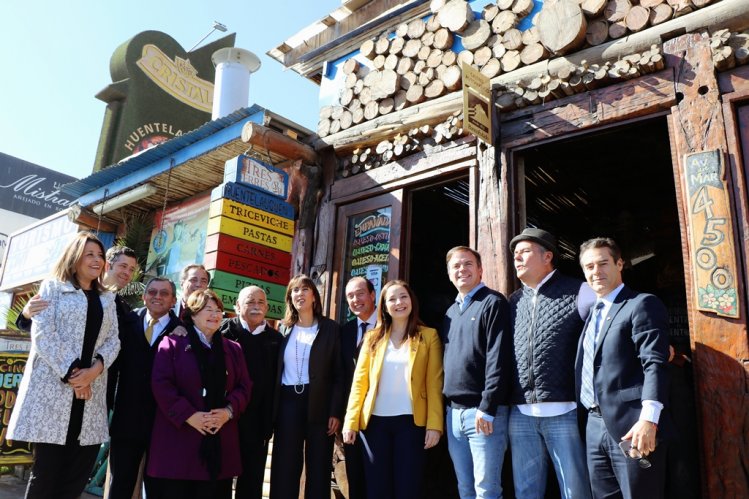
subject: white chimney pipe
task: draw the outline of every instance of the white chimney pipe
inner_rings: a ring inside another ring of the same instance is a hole
[[[250,75],[259,69],[261,64],[259,59],[253,52],[239,48],[229,47],[217,50],[212,56],[212,61],[216,69],[212,113],[212,120],[227,116],[238,109],[248,107]]]

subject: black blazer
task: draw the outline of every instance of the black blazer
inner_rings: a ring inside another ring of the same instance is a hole
[[[310,350],[309,367],[310,382],[309,386],[308,421],[314,423],[322,423],[327,424],[329,416],[342,419],[344,410],[342,385],[343,381],[340,347],[340,334],[338,324],[330,319],[323,317],[318,319],[319,330]],[[274,415],[274,420],[278,410],[278,403],[284,366],[283,358],[285,349],[288,345],[291,329],[284,326],[280,328],[283,337],[279,355],[276,383],[276,391]]]
[[[147,309],[143,308],[129,314],[128,318],[120,322],[124,327],[119,331],[121,347],[116,363],[110,368],[108,381],[116,388],[114,399],[114,410],[109,432],[112,437],[141,438],[150,438],[156,406],[151,387],[151,376],[154,357],[160,341],[182,323],[171,310],[169,313],[170,321],[152,346],[146,341],[143,324]]]
[[[658,439],[672,437],[673,430],[666,406],[668,402],[668,361],[669,355],[667,310],[661,301],[653,295],[637,292],[625,286],[617,296],[602,324],[593,363],[595,387],[603,419],[608,432],[617,441],[623,437],[639,419],[643,400],[653,400],[665,404],[658,425]],[[580,336],[575,366],[576,392],[579,404],[583,355],[583,343],[591,313]],[[587,416],[587,409],[578,404],[582,429]]]
[[[254,335],[243,327],[238,316],[224,321],[219,331],[227,338],[237,342],[241,345],[250,378],[252,382],[252,395],[249,404],[238,420],[241,442],[256,442],[260,440],[269,440],[273,430],[273,417],[276,376],[278,365],[279,351],[283,338],[279,332],[266,324],[265,328],[261,333]]]

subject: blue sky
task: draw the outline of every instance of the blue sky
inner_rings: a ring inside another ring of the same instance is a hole
[[[147,30],[158,30],[170,35],[187,50],[211,30],[214,20],[226,25],[229,33],[237,33],[236,46],[250,50],[260,57],[263,66],[251,77],[250,104],[256,103],[311,129],[316,129],[318,87],[265,55],[267,51],[340,6],[340,0],[181,0],[113,0],[73,0],[67,1],[3,0],[0,7],[0,151],[27,161],[80,178],[91,174],[106,104],[93,96],[110,83],[109,61],[116,47],[138,33]],[[213,41],[223,34],[216,32],[205,41]]]

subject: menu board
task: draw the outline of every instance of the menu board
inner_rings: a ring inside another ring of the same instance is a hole
[[[364,277],[372,282],[378,300],[381,288],[388,279],[389,264],[391,245],[391,217],[392,209],[389,205],[377,209],[357,214],[349,217],[347,231],[347,242],[344,263],[344,288],[349,279],[353,277]],[[345,310],[344,319],[349,320],[353,317],[345,303],[345,295],[341,309]]]

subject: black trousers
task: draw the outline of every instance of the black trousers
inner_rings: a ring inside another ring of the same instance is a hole
[[[84,446],[73,444],[62,445],[42,443],[35,443],[33,452],[34,460],[25,496],[26,499],[77,499],[83,491],[94,466],[100,446],[99,444]]]
[[[364,469],[366,477],[367,499],[408,499],[421,497],[423,471],[427,453],[424,448],[425,428],[414,425],[413,415],[388,416],[390,417],[371,416],[367,429],[359,433],[358,439],[365,439],[371,453],[367,453],[365,448]]]
[[[158,494],[159,499],[231,499],[232,487],[233,478],[213,481],[207,480],[184,480],[162,479],[154,479],[158,486]]]
[[[242,467],[243,472],[237,479],[235,494],[235,499],[261,499],[265,472],[265,467],[268,451],[268,442],[263,440],[262,435],[253,436],[254,438],[246,438],[240,441],[240,447]]]
[[[293,386],[282,386],[273,448],[270,499],[295,499],[299,498],[301,472],[304,464],[306,468],[305,483],[305,499],[330,499],[330,487],[334,436],[327,436],[327,423],[309,423],[307,417],[309,387],[307,386],[302,394],[296,394]]]
[[[353,445],[344,445],[345,463],[349,494],[347,499],[366,499],[366,494],[364,468],[364,451],[362,448],[361,438],[357,438]]]
[[[141,462],[148,449],[149,441],[144,439],[111,437],[109,460],[111,478],[108,499],[130,499],[135,489]],[[144,474],[143,479],[148,497],[156,495],[154,480]]]

